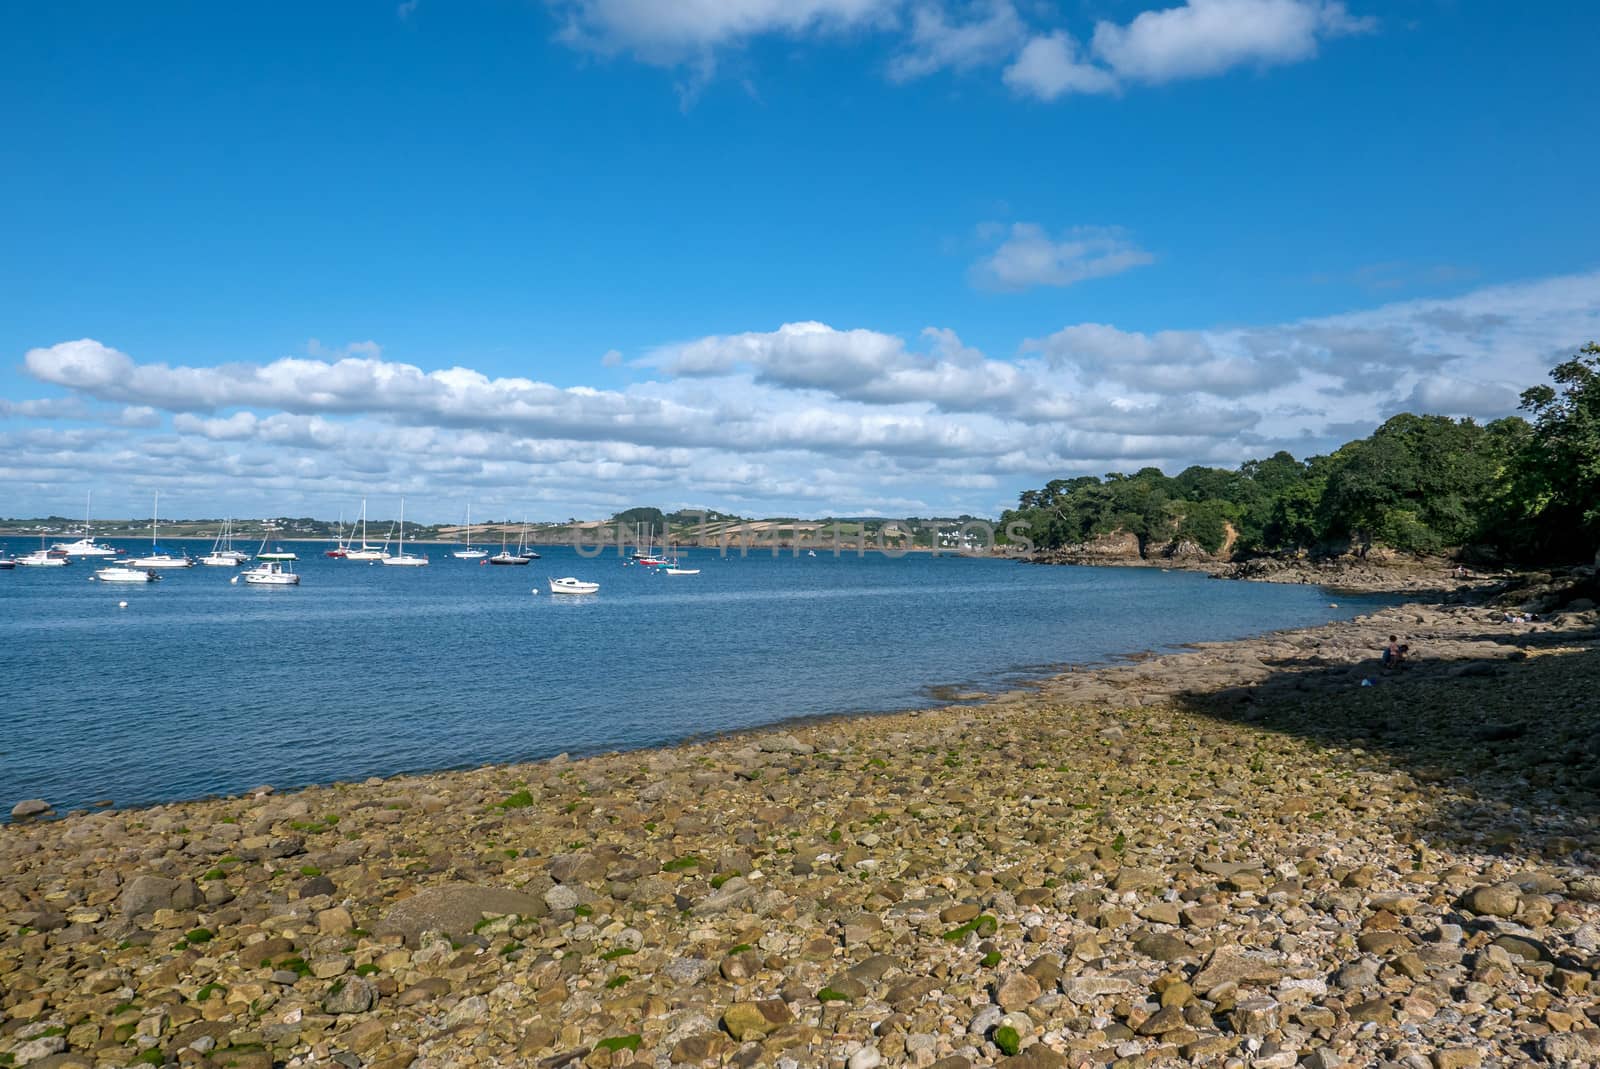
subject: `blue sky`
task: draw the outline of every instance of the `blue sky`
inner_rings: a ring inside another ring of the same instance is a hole
[[[479,514],[594,515],[626,504],[703,505],[750,513],[994,511],[1054,475],[1321,451],[1408,406],[1492,419],[1557,358],[1600,332],[1600,235],[1589,49],[1600,17],[1589,4],[1541,4],[1534,19],[1498,4],[1423,0],[1189,0],[1038,3],[1027,0],[506,0],[328,4],[13,5],[0,14],[0,497],[0,515],[74,511],[88,488],[106,512],[138,514],[154,488],[177,515],[334,513],[357,498],[404,494],[423,520]]]

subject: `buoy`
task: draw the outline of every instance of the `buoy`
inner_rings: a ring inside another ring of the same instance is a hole
[[[539,593],[538,587],[534,587],[530,592],[533,596],[537,596]]]
[[[126,608],[128,604],[127,600],[123,600],[118,602],[119,608]]]
[[[238,576],[235,576],[230,579],[230,585],[236,585],[238,581]]]

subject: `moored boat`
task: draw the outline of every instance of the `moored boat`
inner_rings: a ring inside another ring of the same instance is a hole
[[[301,577],[294,573],[287,562],[275,561],[264,561],[255,567],[240,573],[246,584],[265,586],[298,586]]]
[[[125,562],[130,566],[138,568],[174,569],[194,567],[195,561],[185,554],[175,555],[161,548],[157,541],[157,530],[159,493],[156,491],[152,520],[152,539],[151,554]]]
[[[467,510],[465,537],[462,548],[451,553],[452,557],[456,559],[471,560],[480,560],[488,557],[487,550],[476,548],[471,543],[471,512],[469,503]]]
[[[15,565],[27,567],[59,567],[69,565],[72,561],[64,555],[41,548],[42,549],[15,558]]]
[[[390,555],[387,550],[387,539],[383,546],[375,547],[367,543],[366,500],[363,498],[361,513],[358,523],[361,531],[361,542],[358,548],[354,543],[355,528],[353,524],[351,538],[344,546],[343,558],[352,561],[381,561],[387,559]]]
[[[499,566],[524,566],[530,563],[530,559],[521,555],[520,549],[518,553],[511,553],[506,547],[505,536],[503,532],[502,549],[500,553],[488,558],[487,564]]]
[[[547,583],[552,594],[584,595],[598,593],[600,583],[583,581],[574,577],[550,578]]]
[[[51,547],[52,552],[72,558],[107,558],[116,556],[124,551],[114,547],[95,542],[90,532],[90,495],[86,493],[85,519],[82,538],[69,543],[57,543]]]
[[[233,548],[232,541],[231,518],[225,521],[223,528],[219,533],[210,553],[200,559],[200,564],[208,566],[225,567],[236,567],[249,559],[247,554]]]
[[[385,556],[382,560],[382,564],[386,566],[411,567],[428,566],[429,558],[425,556],[420,556],[406,553],[404,547],[404,499],[401,498],[398,543],[399,552],[395,556]]]
[[[111,583],[146,583],[158,581],[161,577],[156,571],[129,567],[122,564],[96,569],[93,577],[96,581]]]

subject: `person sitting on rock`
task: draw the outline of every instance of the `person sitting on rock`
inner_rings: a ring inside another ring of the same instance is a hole
[[[1396,635],[1391,634],[1382,655],[1382,664],[1384,668],[1392,667],[1397,661],[1401,648],[1398,644],[1398,640]]]
[[[1409,644],[1403,643],[1398,646],[1392,665],[1394,667],[1403,667],[1406,663],[1410,649]]]

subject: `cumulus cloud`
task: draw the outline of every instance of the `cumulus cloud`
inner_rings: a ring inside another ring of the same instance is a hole
[[[650,65],[691,70],[689,82],[679,87],[691,93],[713,75],[719,54],[765,36],[821,40],[849,32],[874,34],[891,42],[886,75],[903,83],[939,72],[1003,66],[1002,80],[1018,94],[1050,101],[1068,94],[1111,94],[1127,83],[1151,84],[1220,74],[1240,66],[1266,67],[1302,61],[1315,56],[1322,41],[1375,29],[1375,19],[1353,15],[1341,0],[1187,0],[1177,6],[1146,11],[1125,23],[1097,21],[1086,49],[1066,29],[1030,27],[1012,0],[678,0],[546,0],[559,24],[558,38],[575,48],[604,55],[627,54]]]
[[[1063,30],[1031,38],[1003,73],[1003,81],[1016,92],[1049,101],[1070,93],[1099,94],[1115,92],[1119,84],[1112,73],[1083,59],[1076,41]]]
[[[549,0],[561,26],[560,39],[579,48],[605,53],[628,52],[646,63],[669,66],[688,61],[705,61],[717,47],[736,46],[762,34],[798,34],[883,24],[893,18],[900,4],[899,0],[677,0],[667,3],[656,0]]]
[[[888,72],[892,80],[905,81],[925,76],[940,70],[966,70],[981,65],[1000,62],[1015,51],[1026,35],[1026,29],[1010,0],[992,0],[972,5],[968,19],[952,18],[940,5],[920,4],[912,12],[910,33],[902,48],[890,61]]]
[[[1320,40],[1374,29],[1374,19],[1352,17],[1344,4],[1327,0],[1188,0],[1182,5],[1164,10],[1143,12],[1125,26],[1102,20],[1095,26],[1092,50],[1119,78],[1155,84],[1181,79],[1216,75],[1242,65],[1272,66],[1297,62],[1316,56]]]
[[[263,511],[332,514],[364,495],[405,493],[423,518],[456,519],[467,496],[479,515],[593,516],[635,504],[700,505],[759,514],[859,512],[878,507],[907,513],[998,512],[1021,488],[1062,475],[1206,463],[1228,466],[1279,449],[1326,450],[1402,408],[1489,419],[1514,412],[1518,392],[1600,330],[1600,272],[1478,289],[1458,297],[1401,302],[1299,321],[1208,329],[1137,330],[1106,323],[1071,323],[1020,344],[1010,357],[989,356],[945,325],[910,335],[799,320],[768,330],[716,334],[662,346],[633,365],[638,380],[621,389],[567,387],[453,366],[432,370],[375,356],[294,357],[216,366],[181,366],[135,357],[94,339],[67,341],[25,353],[25,372],[61,395],[0,400],[0,474],[18,511],[63,512],[88,484],[97,492],[160,490],[188,513],[259,515]]]
[[[970,275],[975,284],[984,288],[1018,290],[1039,286],[1065,287],[1084,280],[1113,275],[1153,262],[1154,257],[1131,242],[1121,231],[1114,228],[1076,227],[1053,239],[1043,227],[1032,223],[1014,223],[999,246],[974,265]]]

